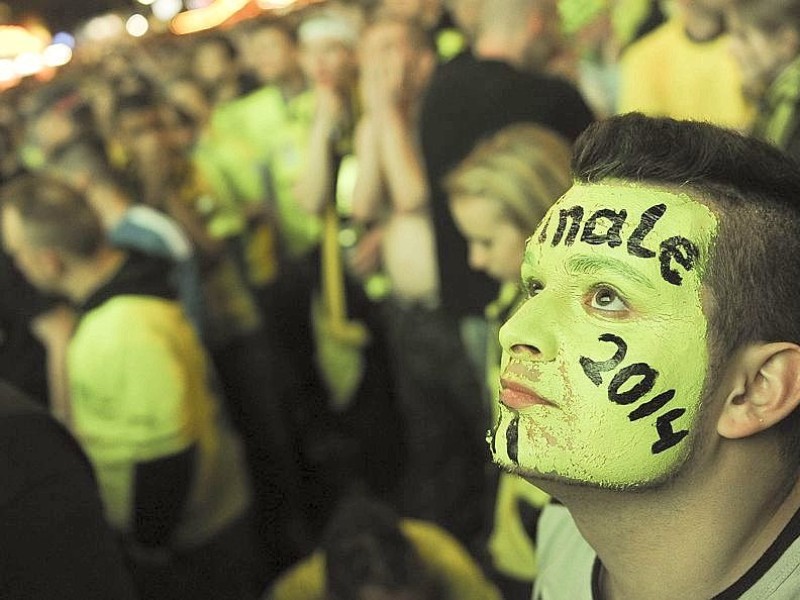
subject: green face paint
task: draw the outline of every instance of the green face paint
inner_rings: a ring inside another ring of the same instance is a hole
[[[708,369],[707,324],[702,305],[702,277],[718,222],[709,208],[686,195],[650,186],[615,183],[574,186],[553,206],[527,245],[522,271],[523,283],[530,297],[499,332],[504,352],[500,420],[489,440],[496,463],[522,473],[615,488],[637,487],[665,479],[682,465],[688,454]]]

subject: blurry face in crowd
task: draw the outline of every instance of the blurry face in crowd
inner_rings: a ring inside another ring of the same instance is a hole
[[[197,79],[207,85],[213,85],[218,82],[227,80],[230,76],[232,71],[232,61],[227,50],[222,44],[211,41],[199,44],[195,52],[192,67],[192,72]]]
[[[503,353],[500,420],[489,441],[496,463],[537,480],[556,480],[614,489],[629,489],[657,485],[675,475],[686,462],[703,423],[700,407],[709,366],[707,337],[708,323],[704,310],[702,278],[718,222],[709,208],[686,195],[655,187],[618,182],[593,185],[575,185],[551,209],[529,241],[521,272],[527,299],[499,332]]]
[[[418,19],[423,26],[430,27],[436,24],[442,10],[442,4],[441,0],[383,0],[381,4],[389,13],[405,19]]]
[[[135,110],[127,110],[118,116],[115,133],[120,144],[124,150],[125,155],[135,168],[140,177],[155,178],[157,173],[165,180],[174,172],[179,171],[186,159],[181,151],[181,131],[175,126],[176,121],[166,107],[154,106]]]
[[[166,145],[166,138],[163,126],[164,121],[159,110],[155,108],[144,108],[140,110],[128,110],[118,116],[116,134],[128,152],[135,156],[145,147]]]
[[[262,28],[253,33],[245,44],[248,65],[264,84],[275,84],[298,71],[298,66],[297,50],[293,41],[281,30],[277,28]]]
[[[450,204],[452,214],[460,232],[467,239],[469,247],[469,263],[471,268],[481,271],[502,282],[510,282],[517,281],[524,254],[526,237],[531,232],[524,232],[515,224],[510,221],[503,211],[501,201],[481,196],[460,196],[452,200]]]
[[[411,45],[406,29],[400,22],[384,22],[371,26],[364,32],[361,42],[361,49],[362,59],[373,59],[378,60],[396,57],[400,58],[403,66],[408,66],[414,54],[414,49]]]
[[[174,81],[169,84],[166,90],[167,95],[169,99],[173,104],[192,116],[197,123],[205,123],[209,116],[211,107],[201,87],[192,80],[184,79]]]
[[[49,249],[38,247],[28,241],[22,220],[17,210],[12,207],[5,207],[2,211],[2,233],[4,250],[10,256],[21,273],[33,286],[42,291],[50,293],[59,292],[56,285],[57,275],[56,264],[53,259],[53,251]]]
[[[528,43],[525,49],[523,60],[524,69],[537,70],[545,68],[551,60],[564,50],[565,40],[561,25],[561,20],[555,2],[549,0],[541,1],[532,18],[536,26],[531,28]]]
[[[744,81],[747,87],[763,92],[781,71],[797,54],[796,36],[787,28],[777,31],[765,31],[746,22],[735,10],[729,10],[727,16],[727,22],[731,37],[731,52],[741,69]]]
[[[384,21],[372,25],[363,33],[360,45],[359,58],[363,76],[371,69],[383,69],[389,79],[396,79],[397,92],[401,95],[401,100],[407,102],[415,100],[424,90],[435,66],[435,55],[428,47],[414,47],[410,31],[402,22]]]
[[[32,119],[26,126],[24,145],[21,149],[21,160],[26,167],[31,170],[38,170],[45,166],[49,156],[57,149],[74,137],[76,133],[76,127],[70,113],[56,109],[51,109]]]
[[[319,37],[303,42],[301,49],[301,65],[306,76],[312,84],[339,88],[348,85],[355,75],[355,54],[352,48],[334,38]]]

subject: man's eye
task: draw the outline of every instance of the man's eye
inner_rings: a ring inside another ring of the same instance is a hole
[[[608,286],[602,286],[595,289],[591,297],[590,304],[591,307],[602,311],[617,312],[625,311],[628,307],[616,291]]]
[[[543,285],[537,280],[530,279],[528,280],[522,280],[520,284],[521,290],[526,298],[530,298],[534,296],[543,289]]]

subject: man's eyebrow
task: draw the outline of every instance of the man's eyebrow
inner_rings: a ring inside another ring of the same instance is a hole
[[[623,262],[610,257],[595,255],[580,255],[569,258],[566,262],[567,269],[570,273],[574,274],[597,275],[607,271],[611,271],[633,281],[638,284],[654,291],[656,290],[655,284],[638,270]]]

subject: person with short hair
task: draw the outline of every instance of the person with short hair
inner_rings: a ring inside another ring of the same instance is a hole
[[[122,540],[141,598],[246,598],[256,584],[252,571],[253,549],[249,519],[251,496],[238,439],[226,423],[208,372],[208,360],[195,330],[186,317],[169,283],[170,263],[163,259],[111,247],[100,219],[80,193],[60,181],[43,176],[23,176],[2,189],[2,244],[25,277],[38,289],[67,298],[73,310],[58,310],[37,318],[37,327],[54,362],[65,366],[59,373],[66,396],[61,417],[81,444],[95,470],[107,520]]]
[[[499,420],[488,440],[496,463],[557,497],[563,505],[548,505],[539,521],[536,599],[795,598],[800,594],[800,484],[797,477],[800,464],[800,289],[800,248],[800,170],[794,161],[767,143],[704,123],[650,118],[633,113],[591,125],[576,143],[572,164],[574,185],[550,210],[527,244],[520,281],[527,298],[499,332],[503,350]]]

